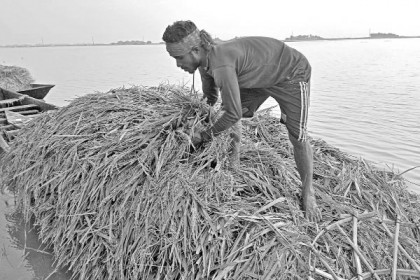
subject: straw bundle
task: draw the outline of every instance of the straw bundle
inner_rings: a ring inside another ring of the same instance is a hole
[[[30,85],[34,80],[28,70],[24,68],[15,66],[8,66],[0,65],[0,87],[10,90],[17,91],[26,89],[30,88]]]
[[[34,217],[42,240],[53,247],[57,266],[73,270],[74,278],[85,279],[302,279],[309,278],[350,279],[360,275],[360,279],[381,274],[420,275],[420,248],[419,237],[420,198],[406,190],[404,180],[394,173],[378,170],[363,160],[353,158],[319,140],[312,140],[315,154],[315,180],[318,203],[324,219],[318,224],[307,222],[300,209],[300,183],[285,129],[277,119],[264,112],[249,120],[243,120],[244,127],[240,169],[230,169],[228,162],[229,131],[193,153],[190,148],[192,131],[210,125],[205,122],[208,107],[191,96],[185,88],[162,86],[157,88],[134,87],[80,97],[56,112],[45,114],[22,129],[12,144],[13,150],[0,160],[1,183],[15,189],[19,196],[26,219]]]

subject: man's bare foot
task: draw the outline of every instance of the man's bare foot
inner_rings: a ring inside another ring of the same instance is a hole
[[[305,216],[309,221],[314,222],[319,222],[322,218],[322,216],[320,211],[318,208],[315,197],[314,195],[308,195],[303,197],[303,208],[305,215]]]

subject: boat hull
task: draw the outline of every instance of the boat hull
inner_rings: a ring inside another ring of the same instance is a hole
[[[44,99],[47,94],[49,93],[50,89],[54,87],[56,85],[44,84],[30,84],[31,88],[29,89],[17,91],[19,93],[24,94],[36,99]]]
[[[27,120],[35,118],[39,114],[46,111],[58,109],[58,107],[52,104],[50,104],[42,100],[34,98],[24,94],[5,89],[0,87],[0,151],[4,151],[8,152],[10,149],[6,141],[12,139],[17,132],[24,124]],[[20,119],[21,121],[17,126],[17,120]]]

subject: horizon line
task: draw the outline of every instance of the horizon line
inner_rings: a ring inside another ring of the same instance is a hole
[[[95,42],[87,43],[51,43],[47,44],[43,42],[35,44],[28,43],[18,44],[14,44],[0,45],[0,46],[5,48],[10,47],[40,47],[63,46],[105,46],[138,45],[157,45],[164,44],[164,41],[159,42],[145,41],[135,40],[131,40],[121,41],[107,43],[93,43]],[[366,39],[399,39],[420,38],[420,35],[412,36],[404,36],[391,33],[383,33],[379,32],[377,33],[370,33],[373,34],[381,34],[385,35],[389,34],[396,35],[391,37],[374,37],[370,36],[366,37],[338,37],[324,38],[317,35],[311,35],[313,34],[305,35],[292,35],[284,39],[278,39],[278,40],[287,42],[310,41],[335,40],[343,40]],[[215,39],[221,41],[228,41],[237,38],[246,37],[245,35],[240,37],[235,37],[231,39],[225,40],[216,37]],[[319,37],[314,39],[306,38],[308,39],[303,38],[304,36]],[[290,39],[294,37],[296,39]],[[297,38],[302,37],[302,39]]]

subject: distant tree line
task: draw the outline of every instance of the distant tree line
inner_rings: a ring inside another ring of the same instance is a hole
[[[399,35],[391,33],[370,33],[370,37],[373,38],[396,38],[400,37]]]
[[[153,44],[151,43],[153,42],[149,41],[144,42],[146,41],[132,40],[130,41],[120,41],[112,43],[110,44],[113,45],[146,45]]]
[[[311,35],[299,35],[295,36],[291,35],[290,37],[286,38],[287,41],[291,41],[308,40],[321,40],[325,38],[315,35],[309,34]]]

